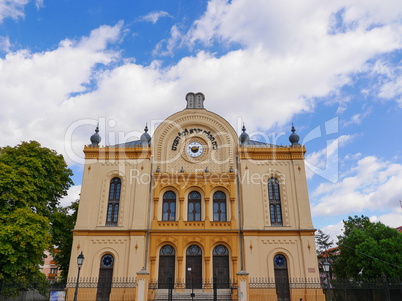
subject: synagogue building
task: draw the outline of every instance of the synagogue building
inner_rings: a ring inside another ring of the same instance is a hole
[[[299,144],[299,137],[292,126],[288,145],[282,146],[251,140],[244,125],[240,134],[222,117],[204,108],[205,96],[201,93],[187,93],[185,109],[168,117],[158,125],[151,137],[146,126],[140,140],[102,147],[98,127],[91,137],[91,144],[84,147],[85,161],[77,221],[75,226],[69,274],[70,279],[77,276],[77,256],[82,253],[85,259],[80,272],[80,281],[97,281],[93,287],[91,300],[155,300],[170,288],[173,295],[192,291],[196,297],[211,292],[213,287],[227,293],[230,300],[255,300],[248,290],[250,279],[271,279],[275,283],[286,283],[273,289],[276,300],[295,300],[287,285],[290,278],[319,279],[315,242],[315,230],[312,224],[304,161],[305,147]],[[118,296],[115,284],[118,279],[124,279],[125,283],[132,281],[135,292],[131,298]],[[85,287],[79,286],[78,300],[86,300]],[[76,285],[68,288],[68,300],[72,300]],[[308,299],[301,293],[304,301]]]

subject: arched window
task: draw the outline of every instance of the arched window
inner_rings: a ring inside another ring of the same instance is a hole
[[[284,301],[289,301],[290,299],[290,292],[289,285],[288,272],[287,261],[285,256],[281,254],[279,254],[274,257],[274,264],[275,282],[276,288],[277,300]]]
[[[221,191],[218,191],[214,193],[213,198],[213,220],[216,221],[225,221],[227,220],[226,213],[226,194]]]
[[[176,194],[172,191],[168,191],[164,193],[163,198],[162,218],[163,221],[174,221],[176,218]]]
[[[280,194],[279,183],[278,179],[273,177],[268,180],[269,207],[270,205],[270,215],[271,225],[280,226],[284,225],[283,224],[282,220],[281,203]]]
[[[96,300],[100,301],[109,300],[109,296],[111,292],[112,281],[113,275],[114,257],[110,254],[105,254],[101,259],[99,273],[98,285],[97,292]]]
[[[108,226],[117,226],[119,210],[119,206],[121,187],[121,179],[117,177],[114,177],[110,182],[109,196],[108,203],[107,213],[106,224]]]
[[[188,221],[200,221],[201,219],[201,195],[198,191],[193,191],[189,193],[188,198]]]

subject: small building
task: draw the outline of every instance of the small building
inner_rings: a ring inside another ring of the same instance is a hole
[[[147,126],[139,140],[108,146],[101,146],[98,127],[92,136],[90,145],[84,147],[85,162],[78,215],[75,229],[69,274],[69,278],[77,276],[76,258],[82,252],[86,258],[81,270],[82,279],[96,279],[104,285],[99,284],[93,300],[106,300],[111,299],[113,279],[134,279],[138,273],[148,275],[153,289],[162,290],[172,285],[177,292],[188,289],[207,290],[207,283],[215,283],[218,289],[227,289],[241,277],[273,279],[277,282],[288,283],[290,278],[309,279],[319,279],[314,235],[315,230],[312,224],[304,161],[305,147],[299,144],[299,137],[293,128],[289,138],[290,145],[280,146],[250,139],[244,125],[240,136],[224,118],[204,108],[205,96],[201,93],[187,93],[186,98],[186,108],[166,118],[156,129],[151,138]],[[276,288],[277,300],[290,300],[289,285]],[[152,298],[151,294],[142,298]]]
[[[55,262],[51,253],[47,251],[45,251],[46,258],[45,256],[43,264],[40,268],[42,273],[44,273],[49,282],[52,283],[56,282],[60,276],[60,271],[57,263]]]

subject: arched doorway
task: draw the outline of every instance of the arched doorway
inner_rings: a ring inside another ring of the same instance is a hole
[[[279,254],[274,257],[274,262],[275,280],[276,288],[277,300],[280,301],[290,301],[290,296],[289,281],[288,274],[287,261],[285,256],[281,254]]]
[[[173,247],[169,245],[166,245],[161,248],[159,256],[159,265],[158,284],[158,288],[162,289],[172,287],[174,283],[175,271],[175,251]]]
[[[199,247],[195,245],[191,245],[191,246],[187,248],[186,255],[186,288],[202,288],[202,251]]]
[[[96,300],[99,301],[108,301],[111,290],[113,274],[114,257],[110,254],[106,254],[101,258],[99,274],[97,292]]]
[[[214,281],[216,284],[217,288],[229,288],[229,254],[228,250],[225,246],[221,245],[219,245],[214,248],[213,253],[213,273]]]

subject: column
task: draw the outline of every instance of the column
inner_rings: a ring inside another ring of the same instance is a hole
[[[237,273],[238,281],[238,300],[241,301],[246,301],[250,300],[249,295],[249,275],[248,273],[244,271],[239,271],[241,272]]]
[[[210,221],[209,212],[210,214],[210,199],[209,197],[205,197],[205,221]]]
[[[235,207],[235,198],[230,198],[231,215],[231,219],[230,219],[232,222],[233,224],[236,220]]]
[[[158,199],[156,198],[154,198],[154,213],[153,220],[156,221],[157,219],[158,202]]]
[[[155,270],[156,256],[150,256],[151,268],[151,275],[156,278],[157,278],[157,275],[155,275]]]
[[[237,256],[232,256],[232,268],[233,274],[234,276],[238,274],[235,274],[235,271],[239,270],[237,268]],[[235,281],[238,279],[232,279]]]
[[[183,217],[184,203],[184,198],[180,197],[179,202],[180,202],[179,215],[179,220],[182,221],[183,221]]]
[[[177,283],[179,284],[183,283],[183,256],[177,256],[178,265],[177,278]],[[176,291],[183,291],[183,286],[181,285],[179,285]]]
[[[143,269],[137,273],[137,280],[136,299],[134,300],[139,301],[147,301],[148,299],[148,292],[149,280],[150,276],[148,272],[144,269]]]

